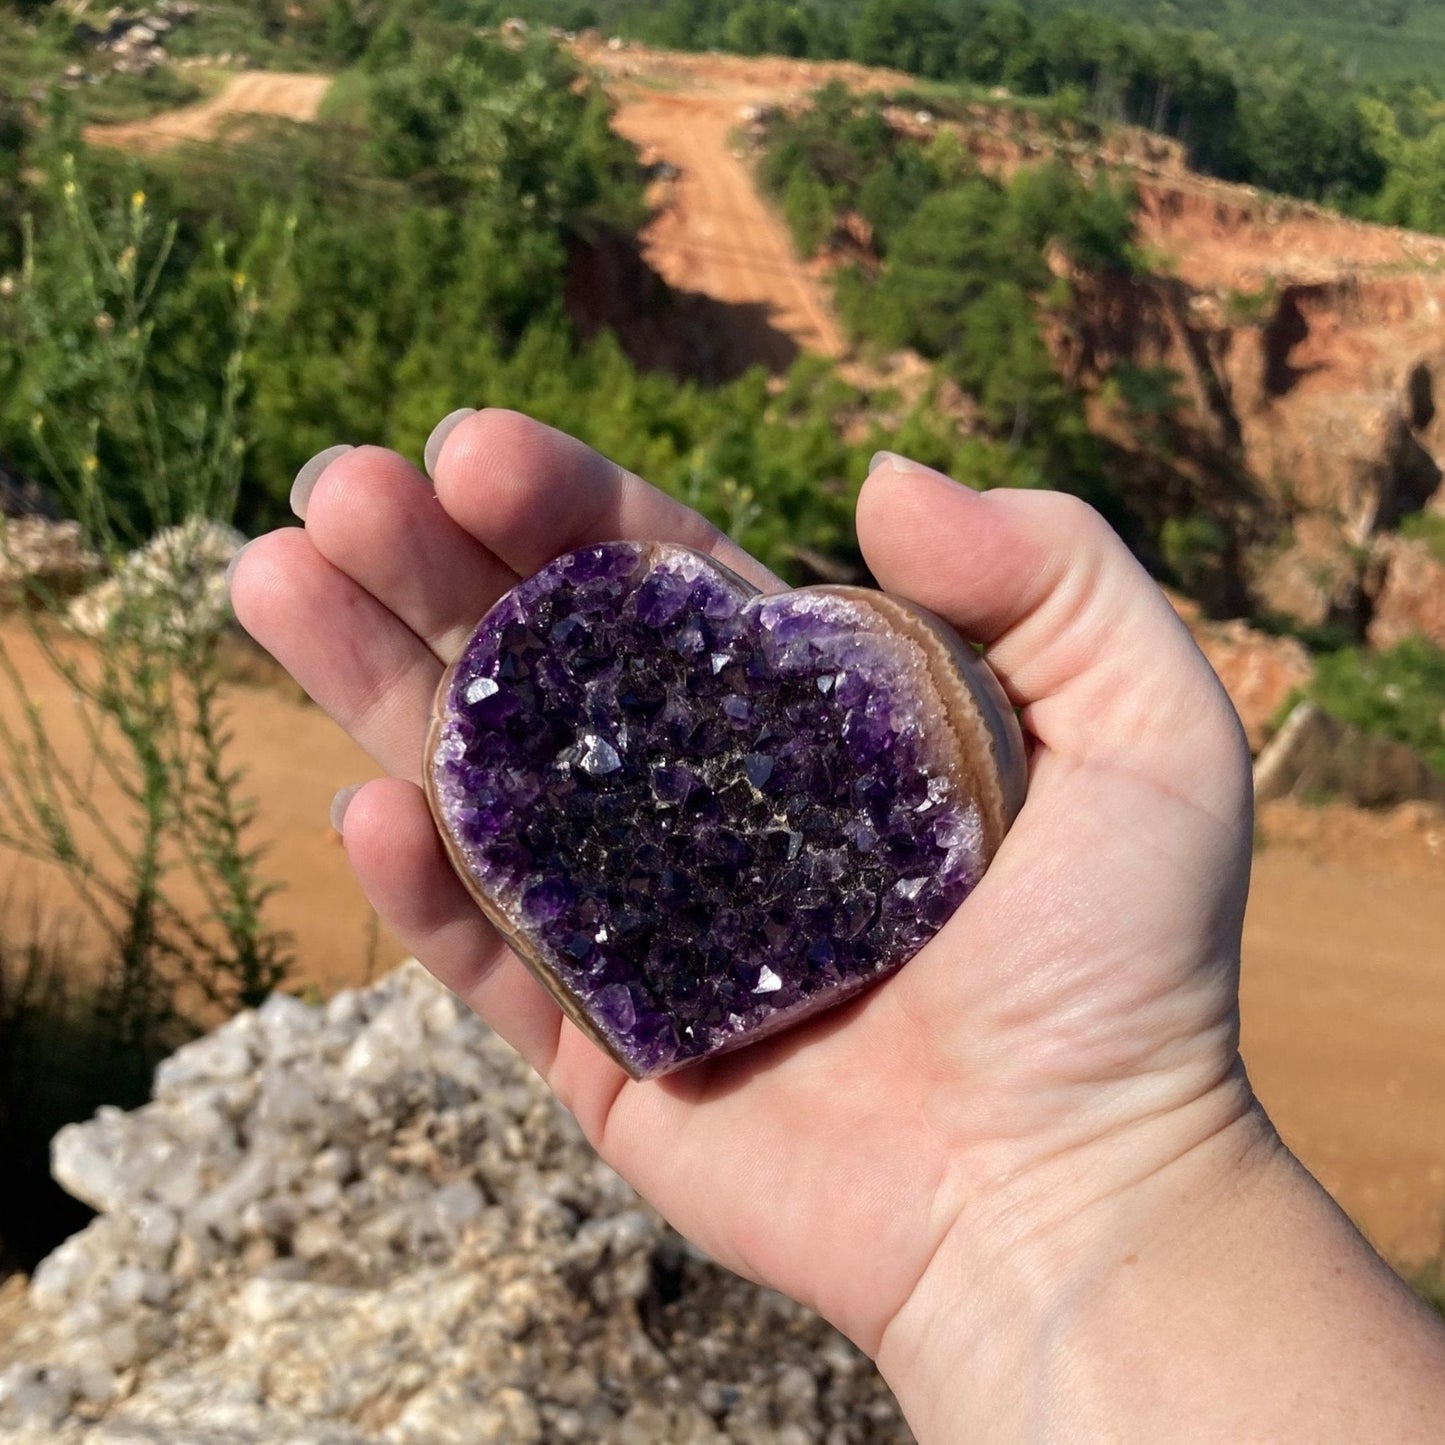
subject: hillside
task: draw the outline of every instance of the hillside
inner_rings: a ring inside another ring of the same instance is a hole
[[[1063,131],[1027,108],[981,101],[940,115],[896,105],[886,111],[890,126],[923,147],[951,134],[985,173],[1006,179],[1053,156],[1090,175],[1105,168],[1129,175],[1139,195],[1135,242],[1151,268],[1131,275],[1075,275],[1073,304],[1050,332],[1055,361],[1089,400],[1091,425],[1122,452],[1114,464],[1133,508],[1157,530],[1180,511],[1207,517],[1230,537],[1228,557],[1206,585],[1215,606],[1291,618],[1300,626],[1370,627],[1392,639],[1418,627],[1445,645],[1422,586],[1391,586],[1392,570],[1432,567],[1425,543],[1398,542],[1395,527],[1413,513],[1445,514],[1438,462],[1445,445],[1433,397],[1445,368],[1437,321],[1445,302],[1445,239],[1352,221],[1321,208],[1189,172],[1180,147],[1139,130]],[[755,156],[769,134],[747,116],[796,113],[816,87],[841,78],[858,94],[896,90],[898,76],[819,63],[694,55],[591,44],[577,52],[605,75],[619,106],[615,124],[667,178],[653,187],[654,218],[644,236],[647,259],[671,284],[756,309],[800,349],[846,360],[842,373],[865,387],[923,377],[914,358],[863,359],[828,317],[828,275],[856,261],[859,218],[845,210],[817,256],[800,268],[778,238],[777,223],[749,192],[735,131],[752,131]],[[1121,378],[1167,378],[1170,440],[1161,451],[1152,425],[1119,403]]]
[[[1042,14],[1075,8],[1141,25],[1174,25],[1215,33],[1236,45],[1300,46],[1312,52],[1333,51],[1360,78],[1428,77],[1440,74],[1445,61],[1445,5],[1438,0],[1294,0],[1261,0],[1253,5],[1220,5],[1209,0],[1032,0],[1025,8]]]
[[[557,6],[520,1],[490,7],[494,19],[512,13],[577,29],[591,26],[651,43],[823,55],[828,44],[855,44],[856,37],[911,33],[923,49],[957,43],[957,34],[978,30],[989,11],[1007,9],[1037,25],[1080,14],[1149,31],[1175,29],[1209,37],[1242,54],[1261,51],[1276,57],[1336,58],[1351,77],[1362,81],[1435,80],[1445,59],[1445,4],[1437,0],[1264,0],[1254,4],[1219,4],[1209,0],[1023,0],[1007,7],[984,0],[809,0],[785,7],[754,0],[734,6],[703,0],[660,7],[633,0],[594,0]]]

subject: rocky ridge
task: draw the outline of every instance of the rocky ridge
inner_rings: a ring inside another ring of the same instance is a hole
[[[1445,313],[1445,239],[1357,221],[1319,206],[1191,173],[1179,145],[1126,125],[1092,138],[1049,127],[1027,109],[977,104],[963,120],[942,123],[895,108],[887,112],[895,128],[921,141],[951,130],[983,172],[1002,177],[1055,156],[1089,177],[1106,170],[1131,181],[1140,199],[1136,240],[1148,271],[1133,275],[1076,274],[1058,258],[1073,285],[1074,303],[1044,329],[1062,372],[1091,398],[1090,423],[1104,439],[1130,454],[1140,475],[1131,500],[1156,523],[1197,510],[1222,526],[1232,542],[1216,595],[1204,598],[1215,616],[1280,615],[1307,625],[1344,624],[1375,641],[1420,632],[1441,645],[1445,623],[1422,580],[1422,553],[1394,535],[1401,519],[1421,510],[1445,516],[1445,414],[1439,398],[1445,367],[1439,320]],[[1116,378],[1131,371],[1173,388],[1175,404],[1162,416],[1134,416],[1118,406]]]
[[[413,963],[364,990],[343,992],[319,1007],[280,994],[175,1054],[158,1069],[152,1103],[129,1115],[110,1108],[55,1139],[55,1176],[100,1214],[36,1269],[23,1322],[0,1350],[0,1441],[11,1445],[113,1445],[144,1440],[200,1445],[498,1442],[614,1442],[618,1445],[869,1445],[910,1440],[895,1404],[869,1361],[808,1311],[715,1267],[665,1226],[589,1148],[572,1120],[509,1048]]]

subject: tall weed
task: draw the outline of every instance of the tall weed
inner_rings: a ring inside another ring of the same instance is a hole
[[[112,573],[106,591],[85,617],[96,646],[76,646],[59,623],[59,597],[26,612],[31,638],[64,687],[85,745],[84,756],[61,755],[55,718],[40,706],[13,650],[0,639],[0,674],[15,704],[0,714],[0,846],[61,872],[107,949],[100,1005],[116,1037],[140,1057],[151,1053],[180,1011],[256,1004],[285,979],[291,962],[288,939],[269,926],[251,805],[234,762],[221,685],[225,604],[216,556],[217,528],[234,514],[245,448],[238,422],[248,343],[265,290],[230,266],[219,242],[167,288],[210,298],[231,339],[219,375],[192,379],[185,403],[173,401],[154,348],[161,280],[174,265],[175,225],[157,220],[140,190],[119,203],[91,202],[67,157],[44,235],[27,225],[24,263],[4,320],[51,360],[21,376],[31,391],[31,437],[60,499]],[[179,900],[197,889],[209,907],[200,919]],[[154,539],[142,562],[132,554],[146,537]]]

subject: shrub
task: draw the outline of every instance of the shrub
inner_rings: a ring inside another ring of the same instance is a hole
[[[782,209],[796,249],[801,257],[810,257],[816,254],[833,230],[835,215],[828,191],[818,179],[800,170],[790,176],[782,196]]]
[[[1195,512],[1182,516],[1172,516],[1165,519],[1160,532],[1161,553],[1175,580],[1190,595],[1199,596],[1209,591],[1224,565],[1229,543],[1228,533],[1219,522],[1203,513]]]
[[[1333,716],[1371,733],[1395,739],[1415,747],[1440,774],[1445,777],[1445,652],[1419,637],[1408,638],[1387,651],[1377,652],[1359,647],[1345,648],[1320,658],[1311,691],[1315,700]]]
[[[1399,530],[1404,537],[1425,543],[1433,555],[1441,562],[1445,562],[1445,515],[1432,512],[1421,512],[1408,515],[1401,521]]]

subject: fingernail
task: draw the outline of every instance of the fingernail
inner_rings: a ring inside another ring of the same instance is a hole
[[[476,413],[477,408],[465,407],[451,412],[438,423],[424,445],[424,465],[429,476],[434,476],[435,468],[444,445],[451,433],[462,421]]]
[[[879,451],[872,457],[869,467],[869,475],[885,466],[892,466],[895,470],[931,476],[947,482],[966,491],[976,491],[977,489],[963,483],[937,469],[890,451]]]
[[[236,550],[227,566],[224,578],[224,588],[227,595],[229,597],[234,576],[243,553],[253,543],[246,541]]]
[[[363,785],[359,784],[344,787],[337,791],[330,806],[330,821],[332,829],[339,834],[344,834],[344,819],[350,804]]]
[[[294,514],[301,520],[305,521],[307,505],[317,483],[330,464],[354,448],[348,444],[340,444],[326,449],[318,453],[305,463],[297,473],[290,492],[289,505]]]

